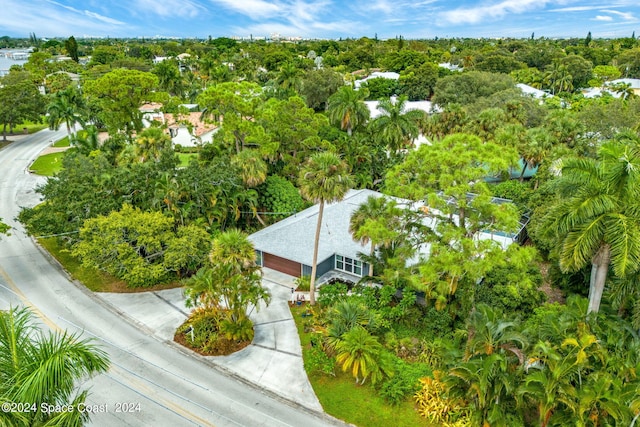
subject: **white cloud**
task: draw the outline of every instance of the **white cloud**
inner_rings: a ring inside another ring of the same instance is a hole
[[[34,32],[39,36],[50,37],[58,36],[63,37],[72,35],[79,36],[124,35],[123,32],[135,29],[134,25],[127,25],[123,22],[88,10],[79,10],[53,1],[41,0],[26,2],[22,0],[3,0],[2,11],[0,15],[0,27],[7,32],[26,37],[29,33]]]
[[[607,13],[619,16],[620,17],[625,20],[630,21],[636,21],[636,20],[635,16],[631,13],[627,12],[622,12],[614,10],[601,10],[601,12]]]
[[[488,4],[467,8],[458,8],[453,10],[442,12],[439,14],[442,19],[448,23],[455,24],[476,24],[488,19],[494,19],[501,18],[509,14],[519,14],[533,10],[543,8],[549,0],[504,0],[498,3]]]
[[[549,12],[562,12],[560,13],[569,12],[575,12],[586,11],[602,9],[603,5],[595,5],[591,6],[579,6],[569,7],[550,9]]]
[[[247,16],[255,20],[273,17],[284,12],[281,2],[272,2],[261,0],[210,0],[214,5],[218,5],[227,9]]]
[[[132,13],[133,11],[137,14],[153,14],[164,17],[194,17],[206,11],[204,7],[196,2],[189,0],[164,0],[160,1],[154,0],[134,0]]]
[[[592,20],[601,21],[613,21],[613,18],[610,16],[602,15],[598,15]]]
[[[97,13],[86,10],[82,12],[87,16],[109,24],[120,25],[125,25],[125,23],[121,21],[116,20],[99,14]]]

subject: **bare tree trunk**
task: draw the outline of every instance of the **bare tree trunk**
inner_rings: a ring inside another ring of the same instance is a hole
[[[592,274],[593,281],[593,285],[590,289],[588,311],[587,313],[595,312],[596,314],[599,310],[600,304],[607,276],[610,260],[610,246],[606,244],[600,248],[598,252],[594,257],[593,262],[596,267],[595,275]]]
[[[592,267],[590,276],[589,289],[589,294],[588,292],[589,300],[594,293],[595,284],[597,271],[598,271],[598,267],[596,263],[594,263],[596,262],[592,263]]]
[[[310,304],[315,306],[315,284],[317,268],[317,258],[318,254],[320,233],[322,225],[322,221],[324,206],[324,200],[321,200],[319,206],[318,218],[314,246],[314,251],[312,263],[312,269],[310,281]]]
[[[521,184],[524,180],[524,175],[528,165],[529,164],[525,161],[523,161],[524,165],[524,167],[523,167],[519,178],[519,182],[521,182]]]
[[[373,240],[371,243],[371,254],[370,252],[371,259],[372,261],[375,254],[375,246]],[[369,276],[373,277],[374,270],[373,263],[374,262],[370,262],[369,267]]]

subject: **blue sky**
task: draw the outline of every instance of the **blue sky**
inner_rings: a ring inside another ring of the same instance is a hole
[[[178,37],[269,36],[274,32],[284,36],[297,36],[314,38],[367,37],[392,38],[400,34],[406,38],[461,37],[528,37],[533,33],[538,37],[584,37],[590,31],[594,37],[629,37],[635,31],[640,36],[640,0],[473,0],[353,0],[349,1],[327,0],[2,0],[0,16],[0,36],[26,37],[33,31],[40,37],[96,36],[131,37],[174,36]]]

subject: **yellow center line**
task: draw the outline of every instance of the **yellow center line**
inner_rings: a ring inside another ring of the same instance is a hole
[[[56,324],[31,302],[17,286],[13,280],[4,269],[0,265],[0,276],[4,279],[11,290],[22,302],[26,306],[33,312],[52,330],[58,332],[63,332],[64,330]],[[211,422],[202,418],[170,401],[156,397],[154,400],[161,403],[174,412],[203,426],[215,426]],[[153,390],[140,381],[124,375],[125,372],[111,364],[110,369],[131,384],[133,389],[145,396],[155,395],[158,396]]]
[[[6,282],[13,293],[18,296],[22,303],[30,309],[34,313],[52,330],[57,332],[61,332],[64,330],[61,328],[50,319],[39,309],[34,305],[33,305],[23,292],[19,289],[13,280],[4,269],[0,265],[0,275]]]

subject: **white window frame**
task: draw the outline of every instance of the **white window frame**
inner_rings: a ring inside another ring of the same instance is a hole
[[[334,269],[350,274],[361,277],[363,276],[364,264],[362,261],[352,258],[341,255],[336,254],[335,256]],[[359,273],[355,271],[359,269]]]

